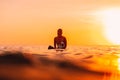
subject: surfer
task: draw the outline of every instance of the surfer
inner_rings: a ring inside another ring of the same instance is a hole
[[[67,41],[65,37],[63,36],[62,35],[62,29],[58,29],[57,32],[57,37],[54,38],[54,49],[65,49],[67,46]]]

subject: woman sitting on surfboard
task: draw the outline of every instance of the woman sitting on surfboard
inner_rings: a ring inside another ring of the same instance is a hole
[[[62,29],[58,29],[57,32],[57,37],[54,38],[54,49],[65,49],[67,46],[67,41],[65,37],[63,36],[62,35]]]

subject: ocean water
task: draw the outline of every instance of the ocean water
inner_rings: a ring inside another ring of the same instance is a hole
[[[53,49],[49,50],[48,49],[47,50],[48,46],[0,46],[0,50],[1,54],[6,54],[7,51],[7,54],[12,54],[20,52],[24,55],[25,59],[16,63],[14,63],[14,59],[15,61],[19,60],[19,57],[17,56],[11,57],[13,58],[6,56],[10,59],[6,59],[6,57],[0,56],[0,62],[6,64],[0,64],[0,79],[6,79],[11,80],[9,79],[25,80],[120,80],[120,46],[116,45],[116,46],[97,45],[99,46],[69,46],[63,51],[57,51]],[[30,65],[25,66],[22,64],[20,63],[31,64],[32,64],[32,66]],[[23,61],[27,59],[29,62],[30,60],[30,63]],[[10,62],[12,59],[12,63]],[[21,73],[16,73],[19,72]],[[6,62],[7,60],[7,64]]]

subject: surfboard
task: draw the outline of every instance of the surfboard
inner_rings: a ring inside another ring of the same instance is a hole
[[[54,47],[50,45],[48,47],[48,51],[50,49],[54,49]]]
[[[64,51],[66,49],[54,49],[57,51]]]
[[[66,49],[58,49],[60,48],[56,49],[52,46],[50,44],[48,47],[48,50],[52,50],[59,51],[64,51]]]

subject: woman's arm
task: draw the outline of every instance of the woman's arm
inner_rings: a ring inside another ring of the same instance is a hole
[[[64,50],[67,46],[67,41],[65,37],[64,40],[65,45]]]
[[[56,50],[56,38],[54,38],[54,47]]]

